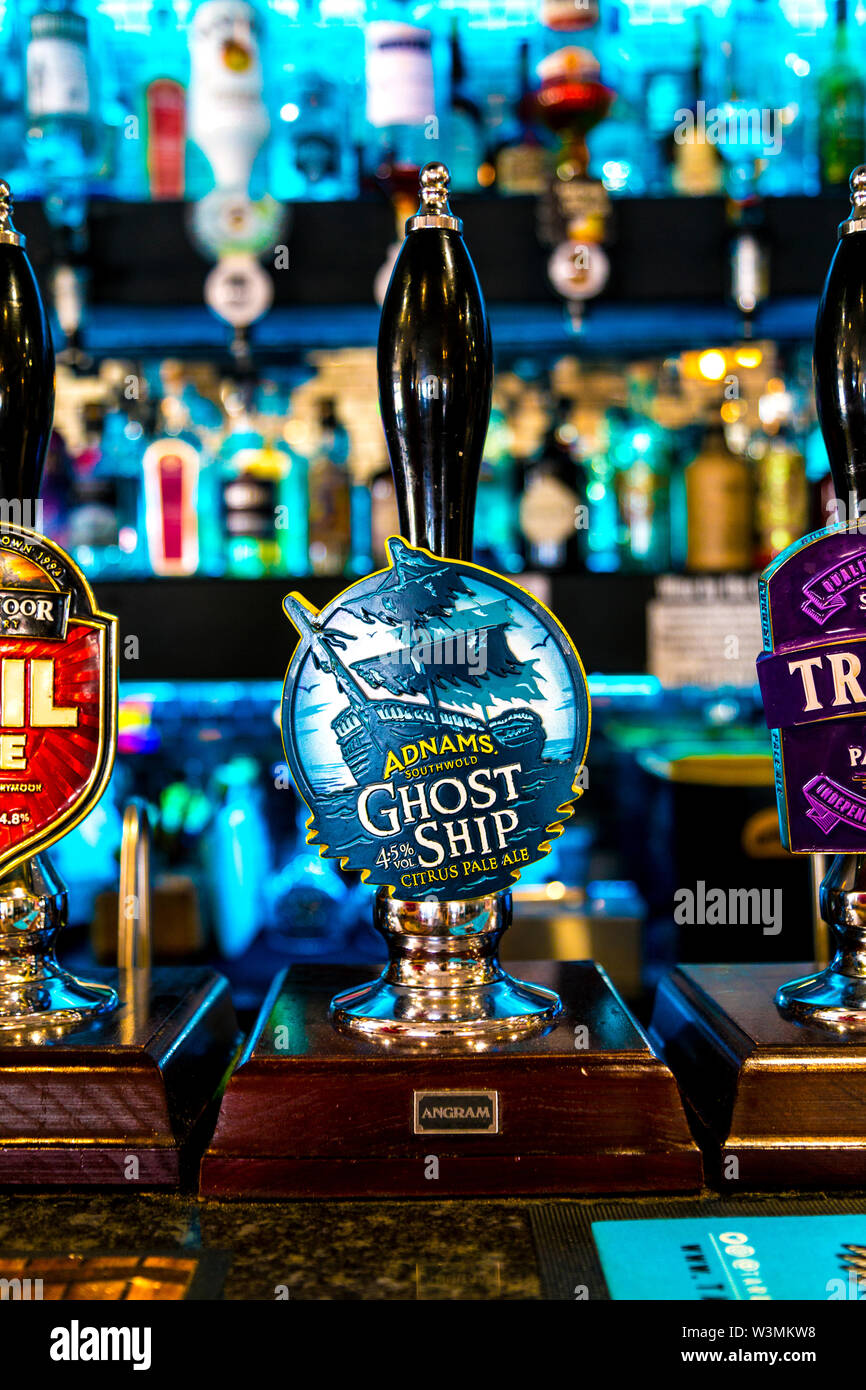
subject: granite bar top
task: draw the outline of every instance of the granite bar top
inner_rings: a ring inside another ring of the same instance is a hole
[[[368,1202],[316,1201],[223,1203],[180,1196],[134,1194],[106,1195],[0,1195],[0,1260],[19,1255],[172,1254],[201,1256],[202,1268],[194,1296],[246,1300],[302,1299],[307,1300],[458,1300],[536,1299],[542,1296],[526,1204],[515,1201]]]
[[[744,1194],[731,1199],[708,1192],[699,1197],[667,1197],[431,1200],[217,1202],[184,1195],[114,1194],[0,1194],[0,1277],[77,1269],[77,1281],[60,1277],[62,1289],[43,1296],[70,1298],[178,1297],[237,1300],[526,1300],[575,1298],[575,1286],[586,1285],[590,1299],[609,1297],[591,1239],[591,1220],[621,1217],[665,1217],[731,1214],[804,1214],[866,1209],[864,1195]],[[161,1291],[129,1292],[134,1271],[165,1275]]]

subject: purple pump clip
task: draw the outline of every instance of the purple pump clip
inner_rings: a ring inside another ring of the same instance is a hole
[[[856,519],[845,525],[819,531],[792,545],[774,560],[761,577],[760,594],[764,651],[756,663],[767,723],[772,731],[777,799],[783,844],[795,852],[866,853],[866,519]]]

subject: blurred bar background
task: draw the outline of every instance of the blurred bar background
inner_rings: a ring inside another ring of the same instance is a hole
[[[397,515],[374,387],[378,307],[424,161],[444,159],[491,314],[497,373],[476,521],[476,561],[517,577],[551,606],[579,646],[593,693],[591,792],[540,871],[522,876],[507,950],[512,958],[596,956],[637,1006],[673,960],[809,959],[813,951],[808,863],[783,854],[777,830],[769,740],[754,682],[760,639],[756,573],[789,542],[839,514],[811,401],[811,339],[818,293],[847,197],[848,173],[864,159],[866,5],[818,0],[528,0],[427,4],[396,0],[20,0],[0,6],[0,160],[36,270],[51,299],[59,358],[57,411],[39,524],[78,560],[121,627],[120,754],[109,795],[52,853],[69,888],[80,957],[112,958],[121,806],[131,792],[147,798],[155,828],[155,959],[218,959],[231,976],[241,1012],[254,1008],[279,961],[377,959],[369,891],[305,844],[304,815],[281,756],[277,707],[294,638],[280,601],[296,585],[318,605],[382,561]],[[696,886],[782,890],[784,931],[676,922],[675,892]]]

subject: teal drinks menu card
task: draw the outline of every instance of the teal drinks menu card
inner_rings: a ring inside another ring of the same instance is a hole
[[[594,1222],[592,1230],[610,1295],[614,1300],[753,1301],[800,1300],[819,1301],[866,1300],[866,1210],[861,1214],[814,1216],[754,1216],[610,1221]]]

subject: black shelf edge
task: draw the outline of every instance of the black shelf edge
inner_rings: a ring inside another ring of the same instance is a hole
[[[94,587],[100,608],[119,617],[119,672],[121,681],[244,680],[283,679],[297,638],[294,629],[282,611],[282,597],[295,589],[320,608],[351,581],[347,578],[286,578],[252,580],[191,578],[95,582]],[[543,592],[537,588],[538,576],[529,581],[569,632],[589,673],[630,674],[643,672],[646,660],[645,610],[653,591],[653,576],[638,574],[588,575],[543,576]]]
[[[731,307],[707,302],[627,305],[601,302],[589,305],[581,329],[576,332],[563,304],[490,304],[490,320],[496,356],[568,351],[586,355],[659,353],[740,340],[742,321]],[[178,309],[95,306],[89,311],[83,343],[94,356],[133,359],[170,355],[189,358],[197,355],[229,362],[229,330],[202,306]],[[312,349],[374,347],[377,338],[379,314],[374,305],[276,307],[253,329],[250,336],[258,354],[270,365],[293,364]],[[816,296],[766,302],[753,317],[753,337],[794,343],[812,339],[817,306]]]
[[[603,348],[608,339],[628,342],[628,315],[637,314],[638,347],[648,334],[639,317],[647,313],[668,342],[679,314],[681,331],[688,335],[703,320],[705,337],[736,331],[737,318],[726,305],[729,235],[722,198],[615,199],[610,223],[610,280],[599,300],[590,302],[585,341]],[[103,200],[91,204],[88,232],[90,323],[84,328],[92,350],[125,352],[159,346],[160,325],[175,324],[168,347],[182,345],[184,328],[190,345],[218,350],[227,343],[227,329],[202,307],[203,284],[211,264],[195,250],[188,233],[189,206],[181,203],[128,204]],[[373,342],[378,311],[373,301],[373,282],[394,234],[391,209],[384,200],[362,199],[352,202],[295,204],[289,208],[288,267],[275,269],[273,256],[262,257],[274,280],[275,307],[255,333],[270,350]],[[548,248],[537,239],[537,199],[475,196],[454,199],[489,305],[503,307],[500,335],[506,345],[510,310],[516,347],[521,326],[569,340],[563,306],[547,279]],[[773,304],[809,304],[811,321],[847,202],[844,190],[838,194],[765,200],[764,233],[770,250],[770,320],[757,331],[773,333]],[[39,203],[23,202],[15,211],[37,271],[43,275],[52,260],[52,236]],[[803,336],[802,314],[793,336]]]

